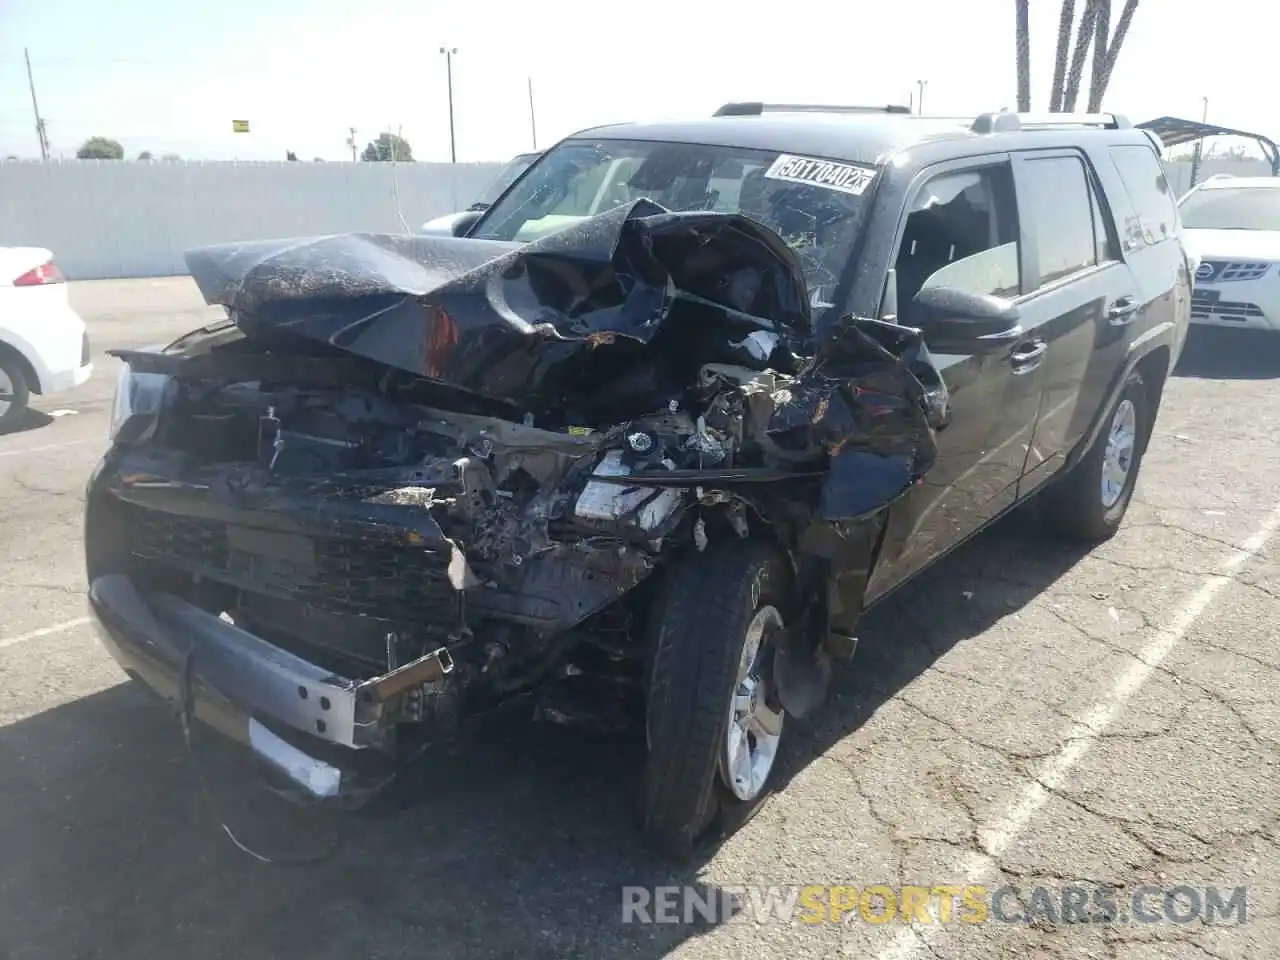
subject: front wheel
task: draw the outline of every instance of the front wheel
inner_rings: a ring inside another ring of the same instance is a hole
[[[1132,497],[1154,412],[1146,385],[1139,373],[1135,370],[1128,377],[1119,395],[1108,412],[1104,427],[1090,448],[1071,471],[1044,491],[1042,516],[1058,533],[1075,539],[1098,542],[1111,538],[1118,529]]]
[[[650,613],[651,664],[646,707],[647,758],[642,813],[646,835],[657,847],[674,856],[685,856],[720,813],[745,813],[765,796],[782,740],[785,716],[773,684],[773,659],[783,632],[790,599],[790,571],[778,554],[764,543],[725,542],[667,571],[665,586]]]

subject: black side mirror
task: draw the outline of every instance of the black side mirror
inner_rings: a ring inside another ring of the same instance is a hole
[[[1009,300],[991,295],[979,294],[959,289],[939,286],[921,289],[902,313],[901,323],[921,330],[928,348],[935,353],[962,354],[984,354],[997,353],[1011,346],[1022,334],[1019,308]]]
[[[453,237],[464,237],[481,217],[484,211],[471,209],[460,214],[452,225],[451,230]]]

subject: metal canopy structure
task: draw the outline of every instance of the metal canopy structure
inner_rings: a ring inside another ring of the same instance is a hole
[[[1214,136],[1231,136],[1254,140],[1258,143],[1272,169],[1272,175],[1280,177],[1280,150],[1275,141],[1259,133],[1239,130],[1191,120],[1166,116],[1136,124],[1140,128],[1156,133],[1167,147],[1171,147],[1190,143]]]

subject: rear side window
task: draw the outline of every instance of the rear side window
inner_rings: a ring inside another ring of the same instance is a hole
[[[1160,161],[1153,150],[1143,145],[1122,145],[1109,148],[1109,154],[1125,187],[1138,218],[1136,229],[1126,226],[1125,247],[1133,247],[1141,244],[1154,245],[1176,234],[1178,218],[1175,200]]]
[[[1067,156],[1026,159],[1018,171],[1018,197],[1020,214],[1039,264],[1040,286],[1049,284],[1099,263],[1099,242],[1095,235],[1095,207],[1083,163],[1079,158]]]

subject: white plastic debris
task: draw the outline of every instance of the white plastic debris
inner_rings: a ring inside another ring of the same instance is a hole
[[[603,520],[618,520],[640,507],[635,519],[642,530],[649,531],[658,528],[677,509],[684,497],[684,492],[676,488],[666,488],[654,498],[654,487],[632,486],[593,480],[586,484],[575,505],[575,515],[584,519]],[[622,460],[622,452],[616,450],[608,452],[592,473],[597,476],[626,476],[632,471]],[[667,460],[662,463],[669,469],[674,468],[674,462]]]
[[[756,331],[749,334],[740,342],[731,342],[731,346],[738,348],[745,348],[753,359],[760,362],[766,362],[778,345],[779,338],[776,334],[765,331]]]
[[[708,541],[704,520],[700,516],[693,527],[693,535],[696,547],[699,552],[705,551]]]

